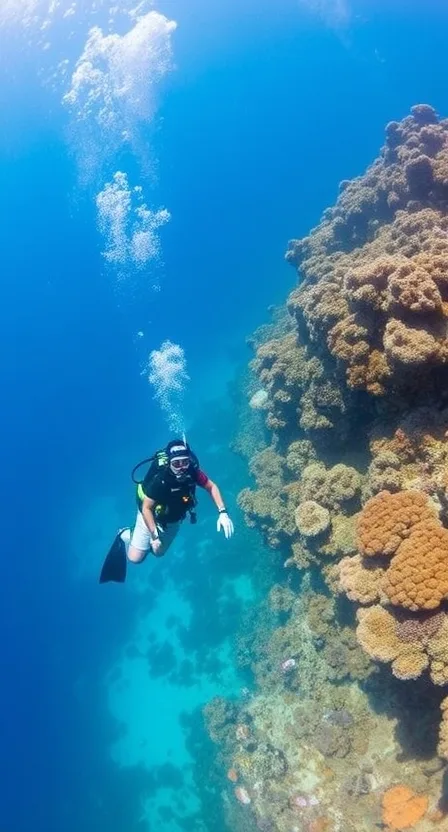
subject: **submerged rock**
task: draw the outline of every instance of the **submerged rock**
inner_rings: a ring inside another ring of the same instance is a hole
[[[329,723],[336,726],[343,727],[348,727],[354,724],[354,719],[352,715],[349,711],[344,709],[337,709],[328,711],[324,715],[324,719]]]
[[[347,756],[351,749],[351,740],[349,735],[341,727],[325,723],[319,726],[314,734],[313,741],[316,748],[326,757],[337,756],[335,757],[343,758]]]

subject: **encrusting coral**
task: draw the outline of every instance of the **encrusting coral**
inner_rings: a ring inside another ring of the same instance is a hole
[[[384,824],[391,830],[404,830],[412,828],[427,812],[429,801],[427,796],[414,793],[411,789],[403,785],[398,785],[391,788],[383,794],[382,806],[383,810],[382,819]]]

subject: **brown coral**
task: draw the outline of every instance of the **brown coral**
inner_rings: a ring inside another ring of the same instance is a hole
[[[382,800],[382,819],[384,824],[391,830],[405,830],[413,827],[417,822],[423,818],[428,808],[429,802],[428,797],[414,792],[406,786],[402,785],[397,785],[387,790],[384,794]]]
[[[419,524],[412,530],[409,539],[401,543],[397,553],[393,558],[383,580],[382,588],[391,603],[414,611],[436,609],[448,595],[448,530],[444,529],[434,518]]]
[[[442,622],[437,631],[428,641],[426,649],[430,659],[430,676],[433,683],[437,685],[444,685],[448,684],[448,619],[444,613],[442,616]]]
[[[448,123],[436,120],[423,122],[418,108],[404,122],[388,124],[386,145],[382,155],[361,178],[344,185],[335,208],[326,211],[320,225],[305,239],[291,244],[288,259],[300,268],[301,285],[293,294],[289,308],[301,329],[305,322],[310,338],[325,347],[345,369],[348,385],[380,397],[395,388],[410,388],[416,383],[411,374],[403,374],[403,366],[425,368],[425,384],[431,384],[431,374],[426,370],[446,362],[448,343],[445,307],[447,278],[444,266],[448,252],[445,212],[448,194]],[[419,319],[418,327],[409,324],[413,317]]]
[[[410,261],[406,261],[396,269],[388,281],[388,308],[392,311],[399,311],[406,310],[413,313],[423,314],[440,310],[442,302],[441,294],[435,283],[423,268],[415,267]]]
[[[358,522],[358,543],[361,554],[365,556],[385,555],[390,556],[395,553],[403,540],[408,537],[413,526],[423,521],[434,518],[435,512],[430,506],[426,496],[416,491],[402,491],[392,494],[387,491],[383,491],[370,499],[364,507]]]
[[[386,325],[384,333],[384,347],[386,356],[390,364],[414,367],[444,360],[445,355],[439,343],[432,333],[423,327],[406,325],[403,321],[392,318]]]

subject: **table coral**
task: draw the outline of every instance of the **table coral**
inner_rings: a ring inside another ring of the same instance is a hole
[[[428,666],[429,662],[428,656],[420,650],[414,650],[410,649],[403,651],[400,655],[396,657],[392,663],[392,671],[394,676],[404,681],[418,678]]]
[[[405,830],[413,827],[417,822],[423,818],[429,806],[428,796],[417,794],[405,785],[398,785],[391,788],[384,793],[382,801],[382,819],[384,824],[391,830]]]

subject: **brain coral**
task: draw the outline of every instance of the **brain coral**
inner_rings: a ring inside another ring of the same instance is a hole
[[[416,491],[400,491],[394,494],[387,491],[383,491],[368,500],[361,513],[358,523],[358,543],[361,554],[365,556],[386,555],[390,556],[394,554],[404,539],[409,536],[413,526],[423,521],[435,519],[435,511],[430,505],[426,496]]]
[[[322,533],[327,530],[330,524],[330,512],[313,500],[309,500],[299,504],[295,512],[295,519],[296,525],[300,533],[306,537],[314,537]]]

